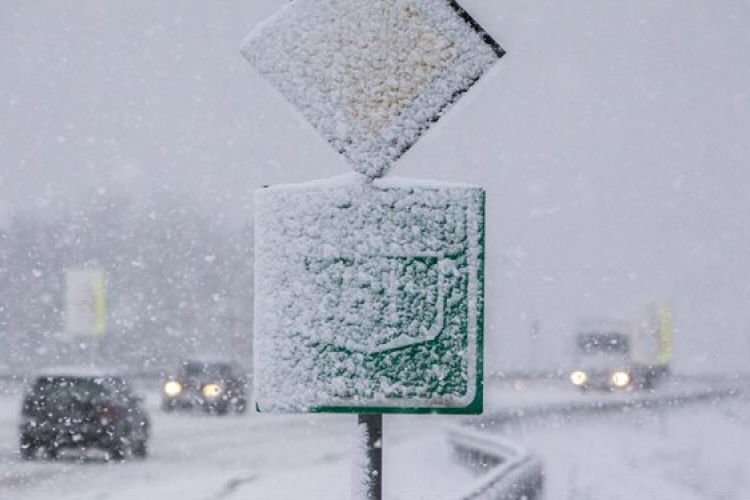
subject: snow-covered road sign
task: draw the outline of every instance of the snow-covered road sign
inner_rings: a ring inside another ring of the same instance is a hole
[[[381,177],[391,164],[407,151],[462,93],[469,89],[505,52],[454,0],[296,0],[255,29],[242,44],[242,53],[306,118],[329,143],[347,158],[355,170],[372,178]]]
[[[348,176],[344,179],[263,189],[256,193],[255,320],[255,396],[259,411],[390,413],[480,413],[482,408],[483,280],[484,244],[484,191],[477,187],[383,179],[368,184]]]

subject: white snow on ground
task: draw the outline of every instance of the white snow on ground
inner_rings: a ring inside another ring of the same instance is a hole
[[[748,403],[723,402],[715,406],[685,409],[670,414],[634,413],[599,419],[583,419],[563,428],[537,428],[515,433],[519,441],[539,454],[546,466],[547,499],[665,500],[669,499],[690,500],[742,500],[750,498],[750,463],[747,452],[750,441],[750,426],[728,417],[726,412],[737,411],[748,416]]]
[[[593,405],[639,401],[654,401],[665,396],[675,402],[666,406],[650,408],[629,407],[621,412],[536,418],[526,417],[512,422],[502,431],[505,436],[534,451],[546,466],[546,499],[586,500],[593,499],[620,500],[709,499],[738,500],[750,498],[750,463],[746,451],[750,443],[750,400],[739,397],[719,397],[730,385],[676,379],[651,393],[590,391],[584,394],[565,381],[530,381],[492,384],[486,395],[493,403],[488,407],[489,412],[513,408],[530,410],[541,406],[572,407],[585,403]],[[717,394],[717,398],[706,402],[681,405],[680,400],[698,392]]]
[[[22,462],[18,456],[16,426],[20,404],[19,395],[0,395],[0,499],[7,500],[141,500],[217,500],[221,499],[242,500],[249,498],[264,500],[350,500],[356,421],[356,416],[305,415],[270,415],[253,413],[243,416],[218,417],[184,414],[165,414],[158,409],[158,394],[150,393],[147,402],[153,422],[153,437],[148,458],[144,461],[130,460],[121,464],[105,463],[101,455],[92,452],[84,462],[74,452],[55,462]],[[391,467],[416,474],[417,485],[432,484],[449,493],[460,487],[468,473],[457,465],[451,466],[449,450],[442,433],[442,421],[435,417],[403,417],[386,423],[389,443],[385,451],[388,478]],[[387,481],[384,486],[389,498],[415,499],[411,484],[399,482]]]
[[[222,418],[160,413],[156,393],[149,394],[147,401],[155,424],[151,456],[145,460],[109,465],[96,458],[81,462],[70,458],[54,462],[20,462],[16,453],[15,424],[20,403],[16,394],[0,395],[0,497],[4,500],[168,500],[173,499],[196,500],[349,500],[355,416],[306,415],[302,416],[253,414]],[[505,436],[538,453],[546,466],[546,500],[672,500],[742,500],[750,498],[750,461],[746,452],[750,444],[750,401],[738,397],[659,413],[643,410],[569,420],[540,421],[504,429]],[[385,500],[453,500],[476,476],[453,462],[443,436],[444,426],[467,418],[424,416],[389,416],[385,418]],[[505,386],[505,391],[493,389],[494,407],[513,406],[520,393]],[[526,391],[548,393],[550,389],[531,385]],[[590,396],[571,392],[567,396],[576,399]]]
[[[388,441],[384,450],[385,476],[386,481],[385,495],[388,500],[405,500],[458,499],[466,490],[467,485],[473,483],[480,472],[473,471],[460,467],[453,459],[452,452],[439,426],[431,426],[435,432],[429,436],[418,438],[393,446],[388,446]],[[402,417],[387,417],[393,420],[397,420]]]

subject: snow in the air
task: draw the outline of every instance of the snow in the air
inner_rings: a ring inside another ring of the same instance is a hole
[[[286,6],[279,13],[256,28],[243,44],[243,54],[312,124],[332,146],[345,155],[355,170],[372,178],[379,177],[399,158],[460,94],[467,90],[499,57],[500,51],[443,0],[299,0]]]
[[[750,258],[750,147],[750,3],[746,0],[457,1],[510,53],[500,61],[479,43],[466,52],[439,18],[452,1],[278,0],[209,3],[204,0],[0,1],[0,500],[347,500],[363,495],[361,440],[354,415],[256,413],[222,416],[161,410],[162,375],[188,354],[237,359],[250,374],[253,368],[254,192],[269,183],[268,197],[284,196],[297,211],[305,190],[298,183],[356,170],[384,189],[409,190],[415,182],[389,178],[390,174],[444,181],[418,184],[420,190],[482,187],[486,191],[485,318],[482,385],[484,414],[468,416],[388,414],[384,419],[384,500],[485,500],[497,469],[482,458],[462,456],[451,436],[456,425],[479,436],[472,449],[502,450],[501,440],[542,464],[546,500],[746,500],[750,498],[750,376]],[[306,262],[331,271],[273,292],[290,296],[306,289],[325,291],[303,335],[355,353],[352,362],[431,342],[442,316],[428,307],[454,295],[433,292],[453,269],[440,253],[421,252],[413,262],[358,252],[355,260],[342,260],[335,245]],[[121,363],[154,424],[146,458],[113,463],[103,450],[63,450],[57,460],[22,460],[18,429],[25,385],[38,373],[60,373],[71,363],[111,368]],[[575,391],[566,374],[580,317],[636,319],[643,304],[667,302],[675,323],[670,383],[648,392]],[[107,326],[99,337],[66,332],[66,270],[102,270],[105,280]],[[350,326],[352,307],[375,299],[375,288],[404,297],[409,315],[385,308],[380,339],[365,335],[371,319]],[[254,37],[245,48],[255,67],[238,53],[238,44],[254,28],[284,7],[286,11],[258,29],[283,43],[282,67],[271,67]],[[333,223],[298,225],[302,241],[347,228]],[[342,36],[344,50],[315,52],[316,33]],[[452,106],[446,84],[463,86],[476,69],[480,82]],[[351,340],[314,326],[326,316],[351,329]],[[394,29],[384,37],[365,16],[387,14]],[[365,286],[348,296],[330,295],[331,285],[342,281]],[[358,177],[349,175],[326,184],[333,191],[350,189]],[[428,91],[428,115],[415,112],[420,87]],[[416,289],[397,291],[401,274],[413,276]],[[313,3],[330,12],[339,6],[341,15],[314,17]],[[365,60],[355,57],[366,42],[375,56]],[[480,62],[455,66],[463,54]],[[285,258],[285,244],[266,252]],[[439,382],[440,365],[425,370]],[[304,379],[305,361],[291,374]],[[283,35],[283,21],[299,31]],[[378,389],[398,390],[378,379]],[[309,104],[326,90],[319,107]],[[449,364],[459,355],[447,349]]]

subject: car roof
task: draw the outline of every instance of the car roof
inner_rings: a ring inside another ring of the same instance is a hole
[[[237,363],[233,361],[229,360],[216,359],[194,358],[188,358],[179,363],[179,367],[185,367],[189,365],[196,366],[196,365],[208,367],[225,367],[241,371],[241,366]]]
[[[184,358],[180,363],[213,364],[235,364],[234,360],[216,356],[197,355]]]
[[[37,378],[42,377],[70,377],[93,378],[125,378],[121,374],[114,370],[95,367],[73,365],[71,366],[56,366],[45,368],[39,371],[35,375]]]

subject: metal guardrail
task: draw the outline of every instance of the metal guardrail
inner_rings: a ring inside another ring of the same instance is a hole
[[[571,371],[562,369],[552,371],[503,371],[493,370],[485,373],[485,380],[489,382],[506,381],[530,381],[535,380],[542,381],[546,380],[550,381],[563,380],[567,382]],[[670,379],[680,381],[721,382],[750,382],[750,372],[698,372],[692,373],[688,372],[672,371],[670,375]]]
[[[455,500],[535,500],[541,498],[544,481],[542,462],[528,452],[496,436],[464,428],[450,428],[448,432],[448,439],[456,458],[460,464],[473,470],[487,469],[477,480],[466,488],[466,492]]]
[[[474,425],[481,426],[485,428],[496,428],[505,426],[515,423],[525,423],[552,418],[561,418],[568,419],[581,416],[606,415],[641,410],[662,411],[673,410],[697,403],[702,403],[734,398],[741,396],[743,392],[731,383],[729,386],[712,388],[708,390],[700,390],[689,392],[637,393],[626,399],[604,399],[569,401],[554,403],[548,403],[519,407],[512,407],[487,411],[479,417],[474,420]]]

